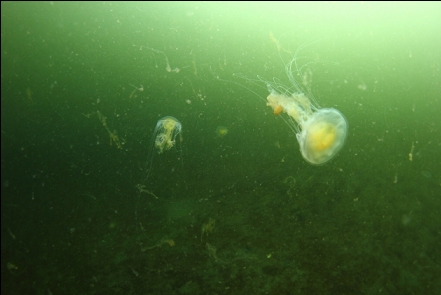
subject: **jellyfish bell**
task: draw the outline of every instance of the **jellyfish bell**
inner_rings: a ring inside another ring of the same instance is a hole
[[[168,150],[174,146],[176,142],[176,138],[178,134],[181,135],[182,128],[182,124],[175,118],[171,116],[166,116],[158,121],[155,128],[154,132],[155,142],[155,146],[158,150],[158,152],[160,155],[163,151]]]
[[[216,135],[217,133],[218,137],[223,137],[227,135],[229,131],[227,127],[223,126],[218,126],[216,130]]]
[[[316,111],[302,126],[301,132],[296,134],[300,147],[301,154],[305,160],[312,164],[317,165],[323,164],[332,159],[340,150],[343,146],[345,142],[347,131],[347,125],[346,120],[342,114],[337,110],[333,108],[324,108]]]

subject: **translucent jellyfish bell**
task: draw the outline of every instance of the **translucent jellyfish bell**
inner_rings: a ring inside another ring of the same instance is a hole
[[[347,124],[345,118],[338,110],[331,108],[324,108],[316,111],[302,126],[301,132],[296,134],[296,136],[300,146],[301,153],[305,160],[312,164],[322,164],[333,158],[343,146],[345,141],[347,130]]]
[[[277,83],[265,81],[270,92],[267,98],[267,105],[272,107],[275,115],[286,113],[289,117],[287,121],[295,133],[300,146],[301,153],[305,160],[312,164],[317,165],[324,164],[335,156],[344,145],[347,133],[347,122],[342,113],[333,108],[320,108],[311,95],[307,96],[302,90],[301,87],[294,78],[292,70],[293,62],[296,66],[296,56],[285,67],[286,73],[295,90],[296,91],[288,91],[291,89]],[[301,75],[300,70],[296,69],[297,73]]]
[[[229,131],[227,127],[223,126],[218,126],[216,130],[216,135],[217,133],[218,137],[225,137],[228,133]]]
[[[182,124],[175,118],[170,116],[166,116],[158,121],[154,131],[155,141],[155,146],[158,150],[158,153],[161,154],[164,150],[168,150],[174,146],[176,142],[176,135],[181,134],[182,128]]]

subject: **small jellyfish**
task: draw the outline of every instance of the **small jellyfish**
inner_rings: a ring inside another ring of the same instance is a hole
[[[168,150],[174,146],[176,141],[176,137],[179,133],[181,135],[182,128],[182,124],[175,118],[170,116],[166,116],[158,121],[154,131],[155,141],[155,147],[159,150],[158,153],[161,154],[164,150]]]
[[[170,116],[166,116],[158,121],[152,135],[151,142],[148,154],[146,165],[146,173],[143,181],[135,186],[138,190],[138,194],[136,199],[135,210],[135,217],[138,221],[138,211],[141,205],[140,204],[141,199],[140,197],[142,193],[145,193],[152,196],[156,199],[160,198],[154,193],[150,187],[147,182],[152,172],[153,164],[153,160],[156,154],[161,154],[165,151],[169,150],[176,145],[176,138],[179,134],[179,142],[183,142],[182,135],[182,124],[175,118]],[[182,149],[181,151],[181,161],[182,159]]]
[[[229,131],[227,128],[228,127],[222,126],[218,126],[216,130],[216,134],[220,137],[223,137],[227,135]]]
[[[179,134],[179,142],[182,142],[182,124],[175,118],[171,116],[166,116],[159,120],[158,121],[154,130],[151,141],[151,146],[149,150],[147,161],[147,174],[144,181],[146,181],[152,168],[153,160],[155,153],[161,154],[165,151],[169,150],[176,145],[176,138]]]
[[[348,127],[347,121],[341,112],[333,108],[320,108],[309,89],[307,81],[297,81],[293,76],[306,78],[311,72],[302,72],[303,67],[298,65],[298,57],[299,51],[304,47],[300,47],[297,51],[292,59],[285,66],[285,72],[292,85],[288,86],[282,85],[276,78],[271,81],[267,81],[260,77],[259,80],[265,83],[270,94],[266,98],[267,106],[272,107],[274,115],[279,115],[286,114],[286,118],[282,117],[295,133],[299,144],[301,153],[304,159],[311,164],[316,165],[324,164],[335,156],[344,145],[347,133]],[[248,79],[251,82],[256,82]]]

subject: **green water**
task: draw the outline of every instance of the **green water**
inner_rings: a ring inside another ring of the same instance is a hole
[[[441,97],[441,27],[439,3],[347,3],[275,3],[80,3],[24,3],[2,2],[1,35],[1,228],[1,294],[437,294],[441,288]],[[312,166],[303,159],[293,130],[266,105],[267,87],[259,78],[291,87],[284,68],[297,51],[298,70],[309,75],[308,86],[320,106],[337,108],[348,120],[349,133],[344,147],[334,159],[322,166]],[[170,115],[182,122],[182,132],[171,149],[149,157],[156,121]],[[140,193],[138,184],[148,191]]]

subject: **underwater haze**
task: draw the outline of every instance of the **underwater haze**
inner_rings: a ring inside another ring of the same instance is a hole
[[[441,8],[440,2],[317,2],[1,2],[1,294],[336,294],[439,294],[441,287]],[[329,121],[309,124],[321,109],[339,119],[338,127]]]

